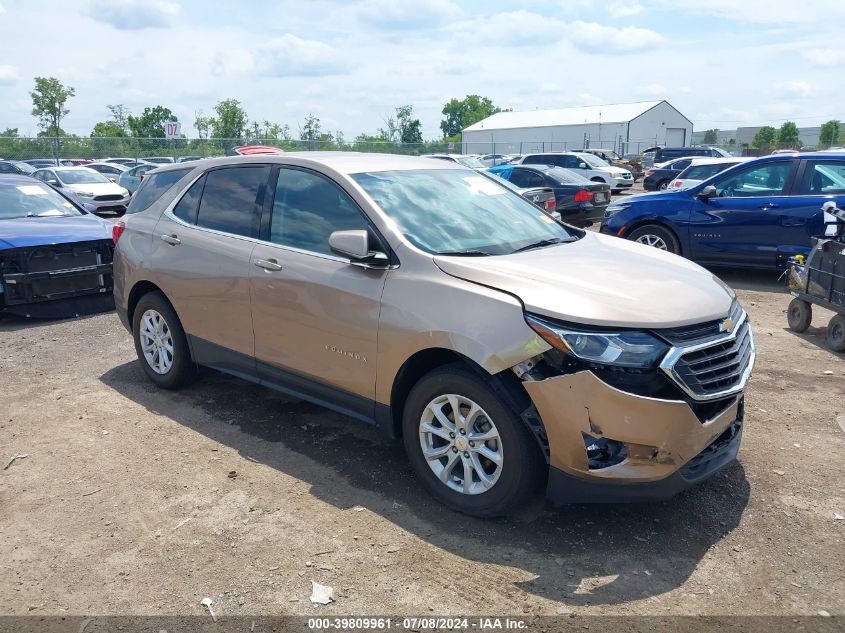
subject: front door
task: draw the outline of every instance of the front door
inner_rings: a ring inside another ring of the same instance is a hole
[[[690,216],[689,230],[692,259],[706,264],[728,266],[774,267],[777,262],[778,246],[780,242],[782,215],[792,204],[787,192],[794,174],[795,160],[775,160],[730,173],[714,183],[717,195],[706,200],[695,198]]]
[[[342,230],[369,229],[369,223],[354,201],[332,180],[314,171],[292,167],[281,167],[275,180],[275,193],[271,204],[264,206],[270,222],[262,222],[262,238],[253,251],[250,272],[253,323],[258,371],[269,381],[300,396],[322,403],[329,403],[347,414],[370,421],[374,418],[377,341],[380,301],[388,272],[353,265],[348,258],[338,256],[328,247],[331,232]]]

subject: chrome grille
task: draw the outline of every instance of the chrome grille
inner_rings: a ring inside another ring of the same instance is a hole
[[[752,369],[755,357],[755,349],[752,332],[745,313],[740,308],[738,312],[732,311],[731,317],[736,319],[733,331],[729,334],[724,334],[714,339],[711,334],[708,341],[696,344],[673,347],[661,364],[661,368],[690,396],[697,400],[710,400],[723,397],[740,391],[744,388]]]
[[[102,201],[115,201],[122,200],[123,196],[115,194],[109,194],[105,195],[99,195],[94,197],[94,200],[99,202]]]

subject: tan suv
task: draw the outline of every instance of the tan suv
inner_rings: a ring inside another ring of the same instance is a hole
[[[667,497],[707,477],[736,457],[741,437],[744,389],[754,363],[754,344],[747,318],[731,290],[705,269],[666,252],[561,224],[520,196],[466,167],[432,159],[369,154],[315,152],[217,159],[163,167],[149,173],[116,231],[115,299],[122,322],[132,332],[141,366],[154,383],[166,389],[186,384],[200,364],[254,381],[377,425],[391,436],[403,438],[410,462],[424,487],[450,507],[482,517],[506,513],[532,497],[544,484],[553,501],[625,501]]]

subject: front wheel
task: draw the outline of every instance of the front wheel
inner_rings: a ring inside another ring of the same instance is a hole
[[[167,389],[175,389],[188,383],[196,374],[196,367],[191,357],[185,334],[178,317],[170,304],[161,292],[152,292],[142,296],[135,309],[133,319],[133,336],[137,355],[143,369],[148,378],[159,387]]]
[[[808,302],[794,297],[788,306],[787,315],[788,324],[791,330],[797,333],[803,333],[808,329],[812,321],[812,307]]]
[[[670,230],[658,225],[645,225],[634,230],[628,237],[632,241],[673,253],[680,254],[680,246],[676,237]]]
[[[530,432],[519,418],[480,377],[457,365],[452,365],[433,371],[422,378],[414,387],[408,397],[403,413],[403,431],[405,447],[411,464],[424,487],[437,499],[455,510],[478,517],[489,517],[509,514],[530,500],[542,484],[547,468],[544,458]]]
[[[827,344],[830,349],[837,352],[845,352],[845,316],[837,314],[833,316],[829,322],[827,330]]]

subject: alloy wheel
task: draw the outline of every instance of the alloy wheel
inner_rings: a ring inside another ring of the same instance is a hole
[[[163,375],[169,372],[173,365],[174,357],[173,341],[170,329],[163,316],[157,310],[149,309],[141,316],[139,334],[142,352],[147,363],[154,372]]]
[[[433,399],[423,411],[419,425],[419,439],[422,452],[429,466],[440,481],[451,489],[463,494],[472,495],[484,493],[495,485],[501,473],[503,464],[503,446],[498,430],[486,412],[476,403],[467,397],[455,394],[444,394]]]
[[[635,241],[638,243],[643,244],[657,248],[661,250],[668,250],[667,245],[664,239],[659,236],[651,234],[645,234],[638,237]]]

